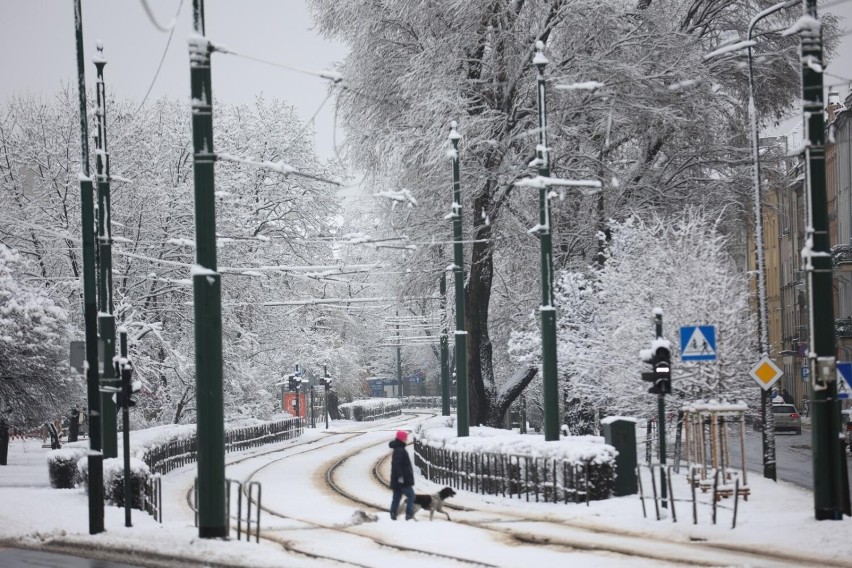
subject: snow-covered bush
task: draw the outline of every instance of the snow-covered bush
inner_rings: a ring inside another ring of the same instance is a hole
[[[437,417],[419,425],[415,431],[415,464],[427,479],[478,492],[522,497],[534,494],[537,501],[540,496],[546,501],[572,502],[607,499],[613,490],[616,450],[598,436],[568,436],[556,441],[545,441],[544,435],[524,435],[488,427],[471,427],[468,437],[458,437],[452,417]]]
[[[47,457],[49,479],[51,487],[67,489],[76,487],[81,481],[80,473],[78,467],[78,462],[82,458],[85,462],[88,451],[84,448],[76,448],[70,447],[48,452]]]
[[[384,418],[390,416],[400,415],[402,410],[402,404],[399,399],[381,398],[372,398],[339,405],[339,409],[343,414],[345,419],[357,421],[370,421]]]
[[[123,458],[110,458],[104,460],[103,468],[104,482],[104,495],[106,502],[120,507],[124,507],[124,465]],[[131,507],[137,509],[143,509],[145,485],[150,474],[150,468],[140,459],[131,458],[130,463],[131,489]]]

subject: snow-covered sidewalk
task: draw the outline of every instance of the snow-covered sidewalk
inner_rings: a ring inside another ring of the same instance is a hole
[[[652,502],[646,502],[648,517],[644,518],[638,496],[629,496],[582,504],[529,503],[521,500],[459,492],[457,503],[479,512],[453,512],[453,520],[465,524],[465,517],[504,511],[550,519],[568,527],[584,527],[597,532],[604,547],[610,539],[615,547],[618,535],[640,536],[648,542],[697,543],[743,553],[743,565],[852,565],[852,520],[815,522],[812,493],[789,484],[771,482],[755,474],[749,476],[750,498],[740,501],[736,529],[731,529],[731,499],[722,500],[716,526],[711,523],[710,495],[699,493],[698,524],[693,524],[689,488],[683,472],[673,479],[678,522],[674,524],[668,511],[662,520],[656,521]],[[121,560],[133,563],[132,551],[139,550],[228,566],[329,566],[330,562],[299,557],[298,562],[274,544],[199,539],[185,500],[195,474],[194,464],[175,471],[163,477],[165,515],[162,526],[142,511],[133,510],[133,528],[124,528],[124,510],[110,505],[105,508],[105,534],[88,535],[88,502],[84,489],[61,490],[49,488],[46,460],[47,450],[34,440],[15,440],[10,446],[9,465],[0,468],[0,545],[50,550],[108,550],[114,547],[126,551]],[[318,497],[310,491],[313,471],[297,471],[296,460],[285,467],[286,477],[276,477],[280,482],[264,484],[264,502],[274,503],[283,490],[297,508],[310,506]],[[451,527],[462,527],[437,518],[434,523],[394,524],[382,514],[377,522],[364,530],[405,534],[428,540],[453,534]],[[327,433],[321,428],[306,430],[302,438],[228,455],[228,459],[290,448],[296,443],[324,438]],[[347,487],[380,499],[390,499],[365,473],[347,475]],[[356,507],[342,503],[322,514],[346,519]],[[378,437],[390,439],[394,425],[370,424]],[[492,543],[507,548],[504,566],[515,565],[507,559],[519,557],[518,545]],[[336,422],[331,431],[363,430],[363,424]],[[435,485],[418,476],[416,485],[419,491],[432,491]],[[288,478],[305,480],[305,491],[295,491]],[[627,555],[628,565],[647,566],[649,557],[637,558],[632,565]],[[763,563],[754,561],[769,552],[777,558]],[[351,551],[352,556],[364,558],[370,550]],[[645,476],[646,492],[651,491]]]

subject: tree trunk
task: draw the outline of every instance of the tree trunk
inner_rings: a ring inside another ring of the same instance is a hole
[[[0,465],[5,466],[7,464],[9,441],[9,423],[5,417],[0,417]]]
[[[470,425],[491,424],[495,390],[495,383],[492,364],[492,354],[493,350],[488,330],[489,307],[493,280],[493,249],[490,239],[492,233],[490,225],[486,225],[477,212],[490,210],[490,183],[475,199],[472,215],[474,224],[474,242],[472,247],[470,275],[466,288],[466,305],[465,324],[467,333],[469,412]]]
[[[525,370],[521,379],[517,381],[510,380],[508,388],[498,394],[493,401],[489,414],[490,418],[485,424],[488,426],[496,428],[503,428],[505,416],[511,405],[522,393],[536,375],[538,371],[538,367],[531,367]]]

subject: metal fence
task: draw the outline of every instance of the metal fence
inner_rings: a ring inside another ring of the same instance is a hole
[[[608,498],[612,491],[614,479],[613,465],[608,463],[577,462],[559,459],[507,454],[462,452],[431,446],[416,438],[414,446],[415,464],[426,478],[434,482],[477,493],[515,497],[522,499],[549,502],[579,503]]]
[[[146,450],[142,458],[153,474],[146,482],[143,498],[143,509],[162,523],[162,500],[161,475],[188,464],[197,461],[197,435],[189,439],[175,440]],[[238,451],[298,437],[302,434],[303,426],[300,418],[294,417],[285,420],[261,425],[230,430],[225,432],[225,452]]]
[[[145,491],[143,495],[143,510],[153,517],[157,521],[162,523],[162,478],[160,474],[156,474],[148,477],[145,483]]]
[[[404,408],[413,408],[438,409],[442,408],[442,397],[438,396],[407,396],[399,399],[401,402]],[[452,396],[449,401],[451,410],[456,408],[457,400],[455,396]]]
[[[302,434],[303,426],[298,418],[294,417],[285,420],[261,425],[230,430],[225,432],[225,452],[237,451],[294,438]],[[189,439],[176,440],[148,449],[143,455],[142,459],[149,467],[153,473],[164,474],[197,460],[197,435]]]

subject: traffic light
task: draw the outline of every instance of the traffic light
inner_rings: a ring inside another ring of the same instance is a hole
[[[132,369],[132,365],[129,360],[121,358],[120,363],[115,363],[116,369],[120,371],[120,376],[122,381],[122,385],[128,385],[126,396],[124,386],[115,394],[117,408],[122,408],[126,407],[131,408],[138,404],[132,395],[141,390],[141,383],[139,380],[131,382]]]
[[[290,391],[296,391],[300,382],[298,378],[294,375],[287,375],[288,383],[288,387]]]
[[[322,377],[318,379],[319,385],[320,385],[326,388],[330,388],[332,383],[332,379],[329,377]]]
[[[640,373],[643,381],[653,382],[653,386],[649,388],[648,392],[652,394],[671,394],[671,355],[669,347],[659,345],[653,350],[642,350],[641,355],[643,361],[652,365],[653,371]]]
[[[659,394],[671,394],[671,354],[669,349],[665,347],[658,347],[655,353],[654,361],[656,377],[656,382],[655,387]]]

